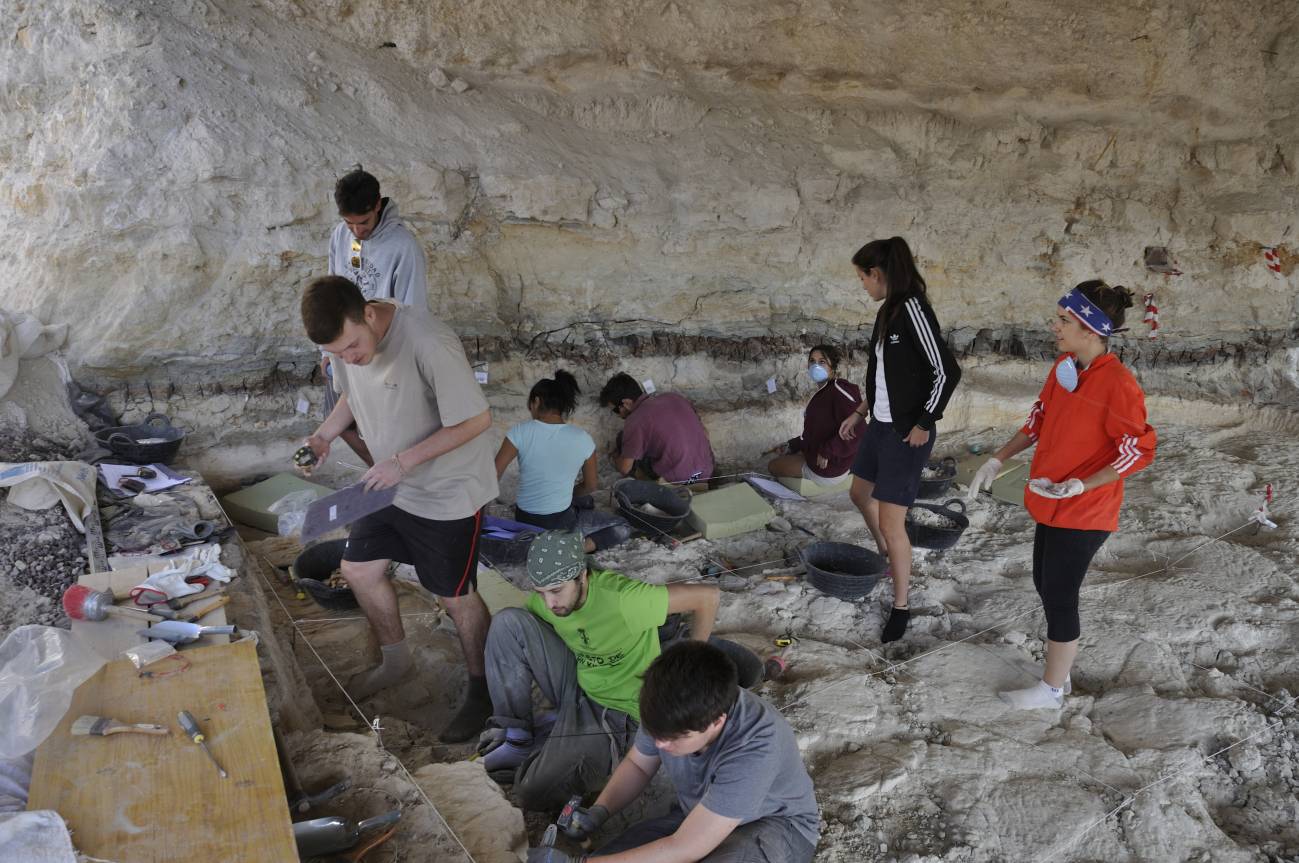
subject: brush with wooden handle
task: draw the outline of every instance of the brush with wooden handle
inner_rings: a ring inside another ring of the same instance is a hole
[[[169,728],[163,725],[151,723],[128,724],[109,718],[90,715],[80,716],[73,724],[70,731],[73,736],[106,736],[122,733],[129,733],[159,736],[167,736],[171,733]]]

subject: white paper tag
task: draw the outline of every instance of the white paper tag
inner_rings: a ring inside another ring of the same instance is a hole
[[[488,384],[488,372],[485,370],[475,370],[474,375],[478,384],[483,385]]]
[[[307,399],[303,398],[299,398],[296,404],[296,413],[304,415],[308,413],[310,405]]]
[[[645,379],[642,383],[642,388],[646,394],[653,394],[656,390],[654,383],[652,379]]]
[[[766,387],[769,394],[774,394],[777,390],[777,380],[775,376],[773,376],[766,381]]]
[[[329,515],[328,517],[331,522],[337,520],[337,505],[331,505],[329,509]]]

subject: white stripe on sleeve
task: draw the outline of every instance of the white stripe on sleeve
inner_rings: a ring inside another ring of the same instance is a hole
[[[905,305],[923,349],[935,372],[935,384],[925,404],[926,411],[932,413],[937,407],[946,380],[946,376],[936,338],[916,296],[906,300]]]
[[[1137,444],[1137,438],[1132,435],[1124,435],[1121,439],[1118,446],[1119,452],[1118,458],[1112,463],[1112,467],[1121,475],[1132,467],[1140,459],[1141,454]]]

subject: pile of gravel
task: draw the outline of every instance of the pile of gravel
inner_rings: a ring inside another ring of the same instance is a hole
[[[62,505],[42,511],[28,511],[8,503],[7,492],[0,491],[0,637],[13,627],[29,623],[68,626],[60,601],[63,591],[88,570],[85,537],[76,529]],[[75,446],[47,439],[24,430],[0,429],[0,462],[15,462],[74,460],[78,451]]]

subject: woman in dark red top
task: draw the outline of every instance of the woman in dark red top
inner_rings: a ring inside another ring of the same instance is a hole
[[[768,462],[768,471],[772,476],[800,477],[821,485],[833,485],[842,482],[848,474],[857,448],[856,441],[844,441],[839,435],[840,426],[862,401],[858,386],[837,377],[842,353],[834,346],[822,344],[811,348],[808,357],[808,375],[819,387],[805,407],[802,436],[792,438],[780,447],[785,452]]]

